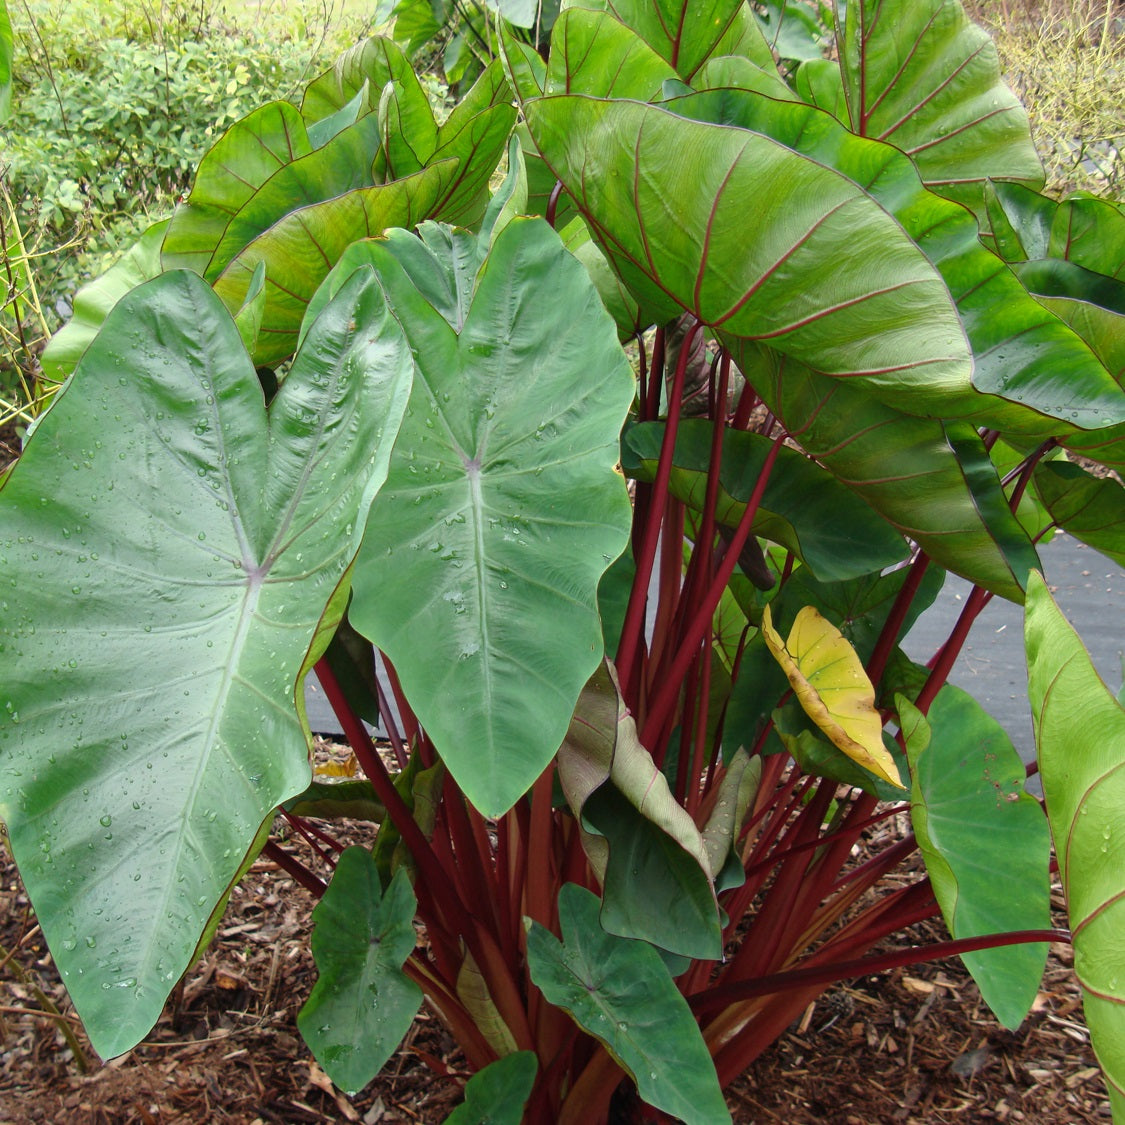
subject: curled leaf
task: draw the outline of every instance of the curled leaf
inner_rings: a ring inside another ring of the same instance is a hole
[[[773,626],[768,605],[763,612],[762,635],[771,652],[783,669],[803,709],[832,742],[853,760],[878,776],[903,789],[897,768],[882,742],[882,721],[874,705],[874,690],[854,649],[838,630],[813,607],[807,606],[798,613],[787,641],[783,641]]]

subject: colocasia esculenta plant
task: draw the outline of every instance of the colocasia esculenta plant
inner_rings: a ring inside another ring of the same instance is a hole
[[[300,106],[274,101],[233,126],[201,161],[190,196],[80,299],[43,361],[65,383],[1,490],[0,815],[51,951],[97,1051],[111,1057],[138,1043],[218,922],[231,887],[263,848],[317,896],[312,943],[320,977],[299,1021],[309,1048],[341,1089],[361,1089],[392,1055],[423,1001],[448,1025],[475,1077],[458,1120],[605,1122],[660,1112],[693,1124],[729,1121],[722,1091],[830,982],[891,963],[870,951],[887,936],[940,913],[950,940],[910,956],[962,954],[999,1021],[1018,1026],[1035,995],[1049,940],[1069,940],[1117,1122],[1125,1122],[1125,717],[1047,592],[1035,544],[1057,526],[1119,562],[1125,557],[1125,211],[1105,199],[1046,197],[1025,114],[1000,79],[993,46],[954,0],[839,1],[823,57],[778,61],[752,8],[738,0],[589,0],[563,7],[545,59],[515,36],[441,125],[401,51],[381,38],[358,45],[306,88]],[[1023,604],[1042,801],[1025,790],[1025,769],[1004,732],[971,696],[945,682],[975,617],[993,596]],[[312,781],[302,682],[314,666],[347,734],[363,776]],[[949,639],[923,667],[899,643],[950,571],[974,584]],[[270,838],[277,819],[328,844],[306,863]],[[1070,931],[1049,928],[1049,882],[1055,862],[1069,903]],[[356,817],[379,823],[372,849],[343,846]],[[908,809],[913,832],[891,844],[872,828]],[[886,883],[918,851],[927,874]],[[383,723],[390,749],[377,753],[363,720]]]

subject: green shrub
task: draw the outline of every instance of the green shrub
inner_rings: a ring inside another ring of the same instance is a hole
[[[82,0],[68,5],[34,0],[12,11],[14,38],[14,113],[0,135],[0,165],[15,207],[14,222],[21,230],[31,272],[21,307],[41,308],[43,316],[32,332],[32,345],[69,315],[71,294],[85,280],[100,273],[188,188],[197,159],[231,124],[261,102],[287,97],[336,52],[364,33],[363,22],[321,15],[318,23],[299,14],[262,12],[250,6],[232,13],[214,3],[163,5],[159,13],[120,1]],[[10,305],[5,306],[3,325],[9,345],[0,356],[0,396],[10,399],[29,357],[15,355],[21,346]]]

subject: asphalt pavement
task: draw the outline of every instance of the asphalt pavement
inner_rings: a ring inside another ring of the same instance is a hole
[[[1060,533],[1039,551],[1048,583],[1057,601],[1082,638],[1100,675],[1115,694],[1121,688],[1123,651],[1125,647],[1125,572],[1105,557],[1066,534]],[[1003,726],[1026,761],[1034,755],[1031,717],[1026,692],[1027,673],[1023,644],[1023,608],[995,597],[976,620],[950,681],[970,692]],[[934,605],[921,616],[903,645],[913,659],[926,662],[950,633],[971,587],[967,582],[950,575]],[[313,675],[309,677],[306,694],[310,724],[315,734],[338,735],[341,729]]]

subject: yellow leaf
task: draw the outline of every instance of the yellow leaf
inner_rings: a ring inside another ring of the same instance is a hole
[[[874,704],[874,689],[856,652],[842,634],[813,607],[807,605],[798,613],[787,641],[783,642],[774,625],[767,605],[764,610],[761,628],[764,640],[785,673],[804,711],[828,738],[853,761],[896,786],[904,788],[895,763],[882,742],[882,721]]]

